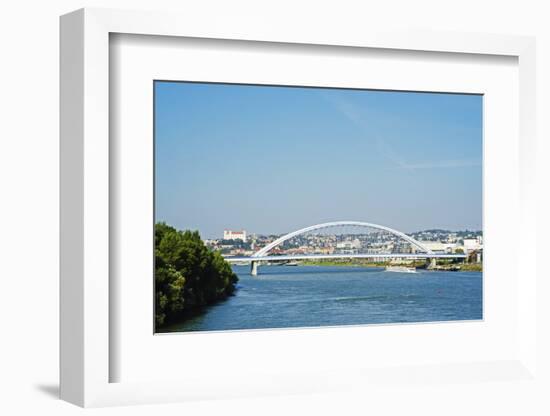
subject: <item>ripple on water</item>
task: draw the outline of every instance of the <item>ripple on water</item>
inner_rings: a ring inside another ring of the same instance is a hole
[[[170,326],[166,331],[203,331],[268,328],[313,327],[325,326],[463,320],[482,320],[482,273],[470,272],[451,272],[389,273],[381,269],[352,267],[292,266],[261,266],[259,277],[250,277],[248,266],[233,266],[240,278],[235,295],[213,306],[206,308],[197,316]]]

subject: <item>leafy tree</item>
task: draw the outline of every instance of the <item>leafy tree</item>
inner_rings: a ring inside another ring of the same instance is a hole
[[[161,326],[171,320],[183,316],[185,311],[194,308],[211,304],[225,298],[233,293],[238,279],[230,266],[219,253],[210,251],[204,244],[197,231],[178,231],[174,228],[164,223],[157,223],[155,227],[155,282],[156,300],[155,321],[157,326]]]

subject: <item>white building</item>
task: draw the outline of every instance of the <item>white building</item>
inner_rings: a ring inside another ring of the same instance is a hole
[[[482,237],[476,237],[478,238],[464,239],[463,241],[464,249],[467,254],[474,251],[479,250],[483,248],[482,239]]]
[[[438,253],[450,253],[454,252],[457,247],[458,246],[454,243],[449,243],[437,241],[420,241],[421,244],[433,252]]]
[[[361,248],[361,244],[360,240],[356,239],[352,240],[354,241],[347,240],[347,241],[338,242],[335,246],[339,249],[346,249],[350,250],[357,249]]]
[[[236,231],[230,230],[224,230],[223,239],[226,240],[241,240],[246,243],[247,238],[247,234],[245,230]]]

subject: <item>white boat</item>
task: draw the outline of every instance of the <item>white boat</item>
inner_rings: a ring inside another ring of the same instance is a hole
[[[385,271],[390,272],[410,273],[416,273],[416,269],[415,267],[401,266],[386,266]]]

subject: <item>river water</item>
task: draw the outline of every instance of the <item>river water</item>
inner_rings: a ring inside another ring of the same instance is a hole
[[[482,272],[458,272],[420,271],[416,273],[405,273],[387,272],[382,269],[354,267],[296,266],[261,266],[257,277],[249,276],[249,266],[233,266],[239,277],[238,288],[235,295],[213,306],[208,307],[195,316],[164,329],[168,332],[229,330],[270,328],[309,327],[367,324],[464,320],[482,320]]]

